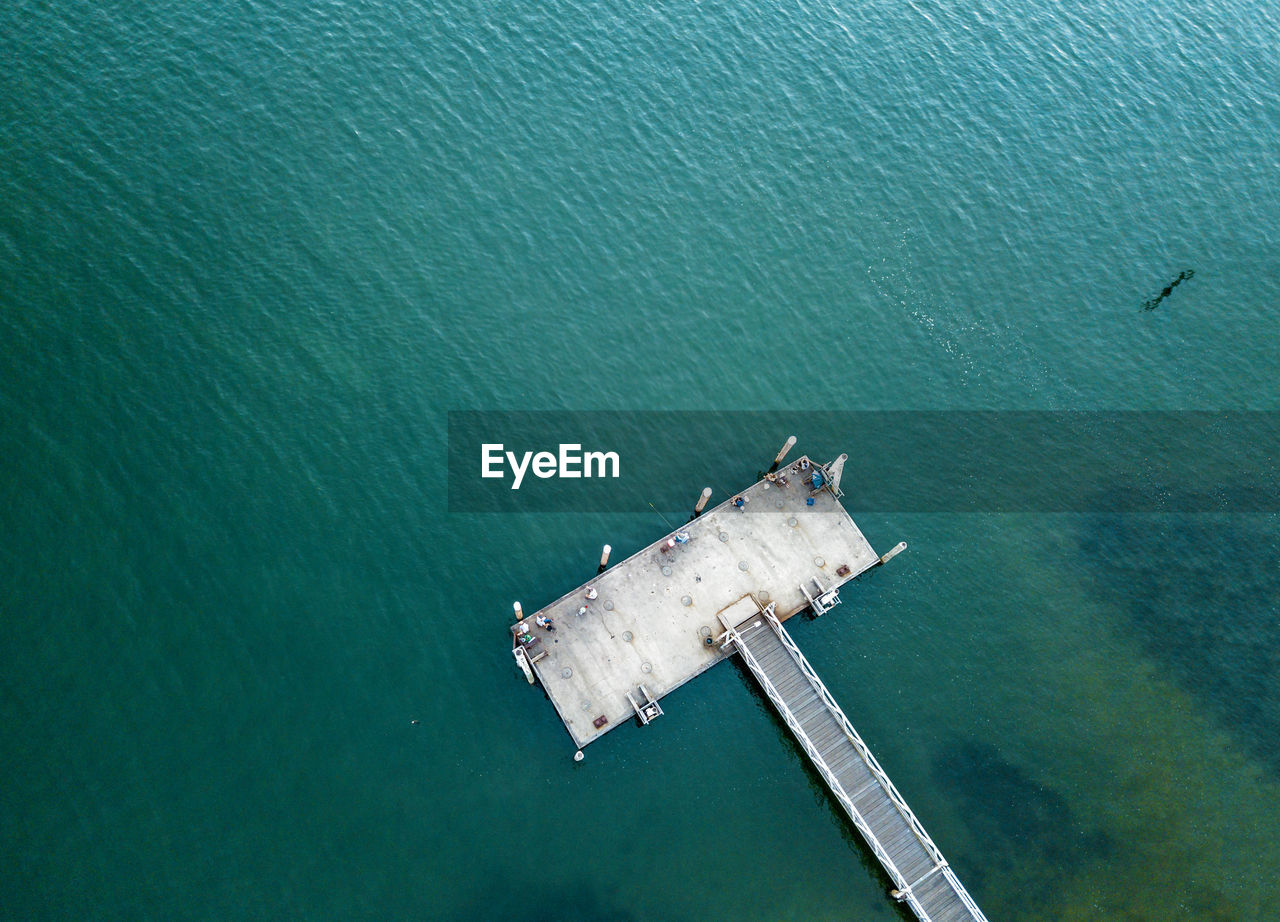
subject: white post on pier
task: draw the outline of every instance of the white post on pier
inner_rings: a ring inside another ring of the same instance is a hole
[[[788,438],[776,457],[772,465],[769,470],[769,474],[775,472],[787,454],[796,443],[797,437],[793,435]]]
[[[895,547],[879,558],[877,566],[884,564],[908,548],[906,542],[899,542]]]
[[[598,574],[603,573],[607,567],[609,558],[611,551],[611,546],[607,544],[603,546],[603,548],[597,573]]]

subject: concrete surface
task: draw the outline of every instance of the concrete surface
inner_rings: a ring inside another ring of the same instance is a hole
[[[705,639],[718,637],[724,629],[718,614],[749,594],[764,605],[773,600],[780,621],[809,607],[799,585],[805,582],[811,594],[818,595],[811,579],[816,576],[828,590],[846,582],[877,563],[878,557],[836,497],[826,488],[814,494],[797,460],[782,470],[787,485],[761,481],[739,494],[749,501],[742,511],[730,499],[526,618],[548,654],[532,666],[579,749],[636,716],[626,694],[643,684],[657,700],[729,655]],[[689,541],[664,550],[667,540],[679,532],[687,533]],[[553,619],[554,633],[533,626],[538,615]],[[598,591],[595,600],[585,598],[590,587]],[[746,604],[744,618],[754,612],[754,605]],[[597,728],[593,723],[602,716],[607,721]]]

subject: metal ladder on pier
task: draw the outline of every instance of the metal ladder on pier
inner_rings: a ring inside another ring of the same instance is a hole
[[[723,642],[733,644],[818,771],[894,883],[891,897],[906,902],[922,922],[988,922],[983,914],[815,672],[775,616],[772,603],[756,616],[727,631]]]

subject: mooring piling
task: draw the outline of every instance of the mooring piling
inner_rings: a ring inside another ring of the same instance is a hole
[[[906,542],[900,542],[889,551],[879,558],[875,565],[883,565],[906,549],[907,545]]]
[[[788,438],[775,458],[773,463],[768,472],[773,474],[777,469],[787,454],[796,443],[797,437],[793,435]]]

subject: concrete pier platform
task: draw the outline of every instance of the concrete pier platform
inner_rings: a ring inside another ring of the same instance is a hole
[[[805,457],[778,471],[784,482],[763,480],[738,494],[746,503],[739,509],[733,497],[526,618],[530,631],[540,640],[538,658],[530,665],[580,750],[612,729],[637,717],[634,701],[644,701],[642,688],[656,701],[729,655],[715,641],[739,620],[759,611],[756,604],[733,606],[749,595],[762,606],[772,602],[779,621],[810,607],[812,598],[820,599],[877,563],[878,557],[828,485],[815,491],[808,480],[815,467]],[[538,615],[552,619],[555,632],[533,626]]]

